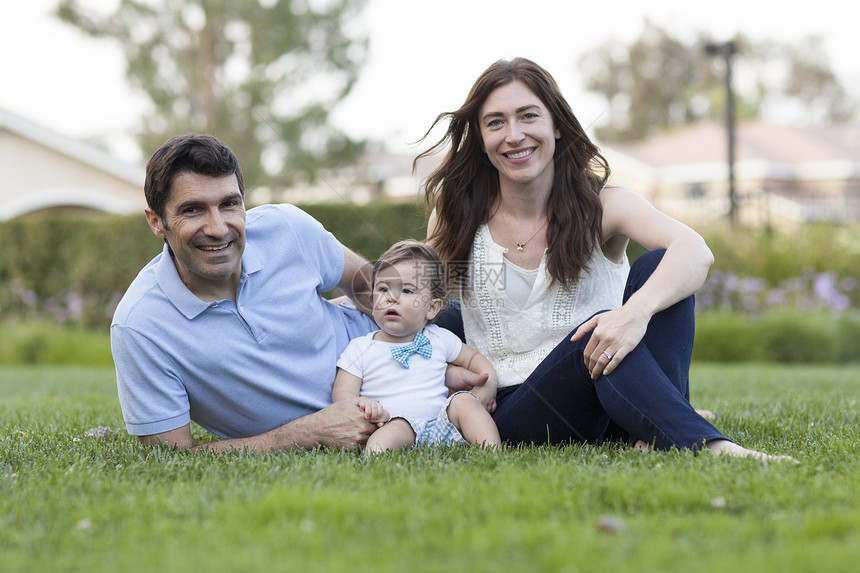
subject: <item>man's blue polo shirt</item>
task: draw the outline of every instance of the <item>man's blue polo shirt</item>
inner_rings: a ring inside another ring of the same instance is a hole
[[[128,431],[134,435],[151,435],[182,427],[191,420],[222,438],[253,436],[328,406],[338,357],[351,339],[376,329],[371,319],[356,310],[328,304],[319,294],[335,287],[343,275],[345,261],[342,245],[313,218],[292,205],[268,205],[248,210],[246,221],[246,243],[236,301],[225,300],[207,303],[194,296],[182,283],[167,249],[151,261],[133,281],[116,310],[111,327],[112,351],[116,367],[119,398]]]

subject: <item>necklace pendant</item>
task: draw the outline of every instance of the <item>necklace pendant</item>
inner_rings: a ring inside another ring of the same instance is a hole
[[[523,251],[524,249],[525,243],[520,243],[515,241],[517,246],[516,249],[519,251]]]

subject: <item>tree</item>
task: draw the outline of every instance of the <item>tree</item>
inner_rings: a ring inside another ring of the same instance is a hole
[[[609,104],[608,123],[595,129],[598,137],[607,141],[636,141],[670,126],[710,119],[723,120],[725,107],[724,69],[703,51],[709,39],[701,34],[692,42],[684,43],[646,21],[642,35],[628,46],[608,42],[585,54],[579,61],[580,70],[586,77],[585,87],[604,96]],[[805,105],[817,104],[823,121],[845,121],[853,110],[844,89],[821,55],[820,41],[808,38],[801,49],[770,43],[755,44],[739,35],[734,41],[738,51],[734,61],[742,64],[734,90],[736,117],[740,120],[758,117],[769,100],[792,99]]]
[[[783,85],[785,95],[796,99],[813,117],[823,121],[846,123],[852,121],[856,114],[857,102],[852,100],[844,87],[830,68],[821,62],[826,62],[821,37],[807,37],[796,45],[785,46],[785,55],[788,62],[788,68]]]
[[[146,156],[173,135],[189,132],[206,132],[222,138],[237,153],[249,188],[264,185],[279,187],[303,180],[312,182],[321,169],[340,165],[358,155],[364,146],[326,124],[329,110],[351,90],[367,52],[367,38],[348,27],[351,19],[363,8],[364,0],[333,0],[316,2],[304,0],[121,0],[112,14],[98,14],[82,6],[79,0],[62,0],[57,9],[57,17],[95,37],[119,41],[127,59],[127,76],[132,85],[147,95],[154,109],[143,120],[137,139]]]
[[[609,101],[608,125],[597,128],[598,137],[610,140],[634,140],[643,138],[653,131],[666,125],[694,120],[699,116],[694,95],[705,92],[709,76],[705,68],[689,55],[689,49],[680,42],[669,37],[666,32],[646,22],[642,35],[627,47],[609,41],[583,56],[580,61],[580,68],[586,78],[586,88],[601,94]]]

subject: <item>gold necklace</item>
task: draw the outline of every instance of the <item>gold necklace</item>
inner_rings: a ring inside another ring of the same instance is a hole
[[[543,222],[533,234],[526,240],[522,242],[517,241],[514,239],[516,246],[517,251],[523,251],[527,243],[533,239],[544,227],[547,223],[546,217]],[[502,221],[509,236],[512,235],[509,229],[506,218],[503,214],[502,217]]]

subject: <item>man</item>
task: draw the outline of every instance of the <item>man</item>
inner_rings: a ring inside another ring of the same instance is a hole
[[[343,246],[309,215],[290,205],[267,205],[245,212],[243,175],[232,151],[214,137],[194,134],[169,139],[147,163],[145,190],[148,206],[144,212],[153,233],[165,240],[165,249],[138,274],[118,306],[111,327],[112,350],[116,366],[119,397],[128,430],[145,445],[167,444],[182,449],[265,451],[322,446],[353,448],[365,442],[376,426],[365,420],[362,411],[351,401],[329,404],[337,358],[350,339],[376,329],[371,319],[350,306],[330,304],[318,294],[337,286],[355,302],[357,292],[369,292],[366,261]],[[190,427],[191,420],[224,439],[195,446]]]

